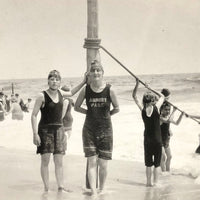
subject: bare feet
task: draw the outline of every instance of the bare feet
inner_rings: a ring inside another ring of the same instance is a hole
[[[64,188],[65,187],[59,187],[58,190],[58,192],[62,192],[69,193],[74,192],[72,190]]]
[[[42,195],[41,198],[42,196],[41,200],[47,200],[48,198],[48,189],[45,188],[43,193],[42,194]]]
[[[163,185],[159,184],[161,183],[155,182],[153,186],[156,187],[161,187]]]
[[[170,172],[168,171],[164,171],[166,172],[162,172],[162,176],[169,176],[170,174]]]
[[[98,192],[99,195],[104,195],[106,193],[105,189],[99,189]]]
[[[43,196],[49,195],[48,194],[48,190],[49,190],[46,186],[44,189]]]
[[[98,195],[97,196],[97,192],[92,192],[91,194],[91,198],[94,200],[96,200]]]
[[[147,181],[146,186],[147,187],[152,187],[154,185],[150,182],[152,181]]]

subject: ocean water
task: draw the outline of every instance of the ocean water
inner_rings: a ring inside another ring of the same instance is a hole
[[[163,88],[169,88],[172,94],[171,98],[172,102],[182,101],[187,102],[198,102],[200,95],[200,86],[199,88],[200,80],[200,73],[195,73],[191,74],[171,74],[149,75],[140,75],[138,76],[142,81],[147,83],[153,90],[159,91]],[[41,91],[47,88],[47,79],[20,79],[16,80],[0,80],[0,89],[2,88],[7,95],[11,94],[11,82],[14,86],[14,92],[20,94],[22,98],[26,100],[29,97],[35,99],[36,95]],[[129,75],[125,76],[106,76],[104,80],[112,85],[118,97],[119,101],[126,104],[132,101],[131,93],[135,85],[135,78]],[[79,83],[83,79],[79,78],[62,78],[62,85],[66,84],[67,85],[72,87]],[[139,93],[143,93],[145,88],[141,87]],[[75,94],[74,99],[77,98]]]
[[[114,133],[114,144],[113,159],[125,160],[143,162],[144,158],[143,153],[143,133],[144,127],[141,116],[141,113],[132,99],[132,91],[135,85],[135,79],[130,76],[120,76],[116,77],[105,77],[105,81],[111,84],[118,98],[120,106],[120,112],[112,117]],[[195,178],[197,183],[200,183],[200,156],[194,153],[200,142],[199,138],[200,126],[197,122],[184,116],[179,126],[171,125],[171,127],[173,134],[170,144],[173,156],[171,165],[173,173],[186,175],[190,175]],[[159,91],[163,88],[168,88],[171,92],[171,97],[170,101],[179,108],[187,113],[200,115],[200,74],[170,74],[166,75],[143,75],[139,76],[140,79],[148,84],[154,90]],[[0,123],[0,148],[22,149],[35,153],[36,149],[32,141],[32,133],[30,117],[31,113],[24,113],[24,121],[16,121],[11,119],[11,114],[7,115],[5,120]],[[34,100],[39,92],[47,88],[47,79],[24,79],[22,80],[0,80],[0,88],[3,88],[5,93],[9,96],[11,92],[11,83],[14,83],[14,87],[15,93],[19,93],[22,99],[26,102],[27,98],[32,98],[33,100],[31,105],[33,108]],[[84,156],[82,149],[82,138],[81,133],[85,115],[72,111],[74,119],[72,135],[68,142],[67,154],[75,154]],[[81,78],[63,78],[62,83],[72,87],[81,81]],[[139,101],[146,88],[142,86],[139,89],[138,93]],[[77,94],[73,98],[75,101]],[[179,113],[177,113],[177,118]]]

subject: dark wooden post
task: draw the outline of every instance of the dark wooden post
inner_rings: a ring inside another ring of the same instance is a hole
[[[87,38],[85,39],[85,43],[84,47],[87,48],[87,71],[89,71],[90,67],[91,61],[96,59],[96,60],[100,61],[99,48],[100,39],[98,39],[98,1],[96,0],[87,0],[87,16],[88,14],[87,23]]]
[[[14,83],[12,83],[12,94],[14,94]]]
[[[87,48],[87,71],[90,71],[91,61],[96,60],[98,60],[100,63],[100,58],[99,49],[100,39],[98,39],[98,0],[87,0],[87,37],[85,40],[85,42],[84,47]],[[86,174],[86,188],[90,189],[90,187],[88,177],[88,163],[87,161]],[[96,181],[96,187],[98,187],[98,168],[97,166]]]

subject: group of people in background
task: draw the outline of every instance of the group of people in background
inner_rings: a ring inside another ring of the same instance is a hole
[[[9,99],[7,95],[5,95],[3,91],[0,91],[0,121],[3,121],[5,118],[5,116],[11,113],[12,115],[12,119],[15,120],[23,120],[24,115],[23,112],[29,112],[30,106],[32,99],[30,98],[29,97],[26,103],[24,103],[23,99],[19,97],[19,94],[11,94],[10,99]]]
[[[119,112],[119,105],[115,94],[110,84],[105,83],[103,79],[104,70],[100,62],[95,60],[91,62],[90,71],[84,76],[83,81],[72,89],[68,88],[67,86],[61,87],[61,74],[56,70],[51,71],[48,76],[48,88],[37,95],[31,118],[33,134],[33,142],[37,147],[37,153],[41,155],[41,176],[43,181],[45,193],[49,191],[49,165],[51,153],[53,155],[58,191],[69,192],[64,186],[63,169],[63,159],[67,146],[67,139],[71,136],[73,118],[71,114],[71,110],[73,106],[75,111],[82,113],[86,116],[82,131],[83,150],[87,159],[87,175],[92,196],[96,196],[104,191],[107,174],[108,160],[112,160],[113,142],[113,133],[111,116]],[[172,134],[170,127],[171,123],[178,125],[185,113],[181,111],[177,120],[175,120],[174,114],[178,109],[169,103],[170,91],[167,89],[162,89],[161,93],[154,94],[149,90],[143,96],[141,106],[137,98],[137,92],[140,80],[136,78],[136,85],[133,91],[132,95],[135,102],[141,111],[142,119],[144,123],[144,158],[146,169],[147,187],[158,185],[158,178],[159,174],[158,167],[161,167],[163,172],[170,172],[170,165],[172,157],[170,147],[170,138]],[[77,93],[80,89],[81,90],[74,104],[70,97]],[[97,176],[99,177],[99,189],[96,188],[96,180]],[[41,116],[38,124],[37,117],[40,110]],[[100,168],[97,174],[97,167]],[[144,86],[149,89],[148,85]],[[153,165],[153,175],[152,170]]]
[[[172,156],[169,143],[170,143],[170,138],[172,134],[170,127],[170,123],[177,125],[179,124],[182,118],[185,113],[181,111],[177,120],[174,119],[174,114],[177,109],[174,105],[171,111],[171,106],[168,101],[170,97],[170,92],[167,88],[162,89],[161,93],[154,94],[150,90],[144,94],[142,99],[143,107],[139,102],[137,98],[137,92],[139,84],[139,79],[136,79],[136,84],[132,94],[134,100],[137,105],[141,111],[144,124],[144,157],[146,169],[146,177],[147,181],[146,186],[149,187],[158,185],[159,166],[163,172],[170,172],[170,165]],[[152,166],[153,168],[153,181],[152,178]],[[148,84],[144,87],[148,88]]]

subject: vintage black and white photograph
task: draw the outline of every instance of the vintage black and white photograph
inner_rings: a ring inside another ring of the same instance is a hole
[[[7,200],[171,200],[200,200],[200,33],[200,0],[37,0],[0,0],[0,67],[1,71],[0,86],[0,200]]]

